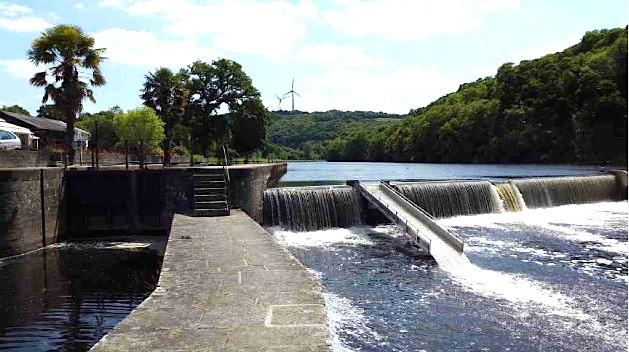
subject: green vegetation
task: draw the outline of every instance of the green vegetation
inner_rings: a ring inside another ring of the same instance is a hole
[[[1,109],[0,107],[0,110],[16,113],[25,115],[30,116],[30,112],[22,107],[18,105],[14,105],[10,106],[3,105]]]
[[[111,109],[92,114],[90,113],[82,113],[75,126],[89,132],[92,136],[96,136],[95,123],[97,123],[98,147],[107,150],[113,150],[116,146],[120,138],[118,135],[114,126],[114,119],[116,115],[122,113],[122,111],[118,106]]]
[[[149,73],[146,77],[141,96],[144,101],[144,105],[154,110],[157,115],[163,121],[164,135],[163,152],[164,150],[164,165],[170,165],[170,152],[172,144],[174,129],[180,122],[185,112],[185,108],[188,96],[188,93],[180,76],[173,74],[168,68],[158,68],[155,73]]]
[[[152,152],[159,148],[160,142],[165,139],[164,127],[165,123],[155,114],[154,110],[146,107],[136,109],[123,113],[117,113],[114,118],[113,123],[114,128],[120,139],[118,143],[118,149],[126,145],[133,149],[149,152]]]
[[[359,111],[347,112],[332,110],[333,111],[311,113],[303,112],[292,113],[285,111],[277,111],[273,113],[268,128],[268,137],[269,143],[265,147],[265,153],[271,154],[278,159],[323,159],[326,154],[326,149],[330,141],[336,138],[349,136],[353,131],[367,129],[376,129],[384,127],[396,121],[400,121],[405,116],[392,114]]]
[[[261,102],[259,91],[254,87],[250,78],[243,70],[241,65],[234,61],[225,59],[218,59],[209,64],[198,60],[179,72],[180,77],[188,92],[188,96],[185,111],[184,119],[181,125],[189,130],[192,142],[190,146],[193,150],[207,156],[211,150],[218,151],[224,145],[229,146],[244,156],[248,156],[263,145],[266,136],[264,125],[268,118],[268,112]],[[221,106],[227,106],[229,114],[217,114]]]
[[[627,160],[627,27],[587,32],[579,43],[563,51],[518,64],[506,63],[498,68],[496,75],[461,85],[457,91],[444,96],[425,107],[410,111],[409,116],[370,112],[344,112],[335,110],[315,113],[278,111],[270,114],[260,101],[260,94],[239,63],[221,58],[210,63],[197,61],[175,73],[163,67],[146,75],[141,97],[163,124],[165,165],[169,163],[171,149],[179,154],[191,152],[208,157],[213,151],[218,156],[225,145],[231,157],[285,159],[318,159],[360,161],[530,163],[542,162],[618,162]],[[32,43],[28,56],[33,63],[49,66],[47,70],[34,75],[30,84],[45,88],[43,104],[37,112],[38,116],[67,121],[68,131],[72,131],[77,116],[81,113],[83,98],[93,100],[92,87],[106,84],[100,69],[104,49],[93,49],[94,40],[76,26],[60,25],[47,30]],[[151,139],[122,123],[147,123],[152,131],[156,131],[153,119],[149,123],[141,119],[150,117],[146,109],[133,110],[125,113],[117,107],[94,114],[81,114],[76,126],[94,133],[94,123],[98,122],[99,148],[118,149],[134,140]],[[2,109],[25,114],[30,113],[16,104]],[[71,133],[66,133],[66,147],[72,160]],[[224,114],[217,113],[225,106],[229,112]],[[50,98],[55,104],[45,105]]]
[[[508,163],[543,162],[586,162],[627,161],[627,27],[588,32],[578,44],[563,51],[518,64],[506,63],[500,67],[495,77],[489,77],[461,85],[457,92],[451,93],[423,108],[411,111],[408,118],[399,123],[382,126],[358,128],[331,141],[327,148],[327,160],[407,161],[412,162],[485,162]]]
[[[95,39],[84,33],[82,29],[76,26],[58,25],[44,31],[41,36],[33,41],[28,52],[28,59],[36,65],[51,65],[48,69],[37,73],[30,79],[30,83],[37,87],[44,87],[45,91],[42,102],[46,103],[50,98],[54,103],[55,107],[65,118],[67,125],[64,147],[67,152],[68,163],[73,163],[75,153],[72,144],[75,122],[82,109],[82,102],[86,98],[93,102],[95,101],[91,87],[101,86],[105,84],[105,80],[100,70],[100,62],[105,59],[101,55],[106,50],[93,48]]]

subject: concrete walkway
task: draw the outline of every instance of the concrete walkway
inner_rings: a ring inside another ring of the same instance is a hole
[[[204,218],[175,215],[157,290],[93,347],[92,351],[330,351],[326,311],[320,285],[297,260],[275,242],[271,235],[241,211],[235,210],[227,217]]]

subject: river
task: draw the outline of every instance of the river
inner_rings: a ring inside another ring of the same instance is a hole
[[[466,253],[476,270],[460,273],[443,271],[434,260],[414,259],[395,250],[395,244],[403,235],[396,227],[389,225],[357,227],[306,232],[295,232],[277,228],[270,229],[278,241],[312,271],[323,283],[334,349],[342,351],[627,351],[627,219],[629,208],[627,201],[574,205],[507,213],[455,217],[438,221],[465,241]],[[282,185],[341,183],[346,179],[373,181],[380,179],[497,179],[525,177],[592,175],[600,173],[598,166],[540,165],[485,165],[303,162],[290,164]]]

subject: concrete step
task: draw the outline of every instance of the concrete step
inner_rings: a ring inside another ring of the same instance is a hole
[[[227,196],[225,192],[220,192],[222,193],[202,194],[195,194],[194,197],[195,202],[219,201],[227,201]]]
[[[227,202],[228,201],[225,200],[221,201],[206,201],[200,202],[194,201],[194,206],[195,210],[208,209],[227,209],[228,207]]]
[[[195,180],[194,185],[195,188],[224,188],[225,184],[224,180],[217,181],[211,180],[213,181],[207,180],[199,181]]]
[[[210,180],[210,181],[214,180],[219,181],[217,180],[222,180],[224,179],[224,175],[221,171],[221,173],[213,174],[193,174],[193,179],[194,177],[195,182],[199,180]]]
[[[226,195],[227,191],[225,187],[198,187],[200,188],[195,187],[194,190],[194,194],[195,196],[200,195],[210,195],[219,194]]]
[[[196,175],[223,175],[224,173],[223,169],[221,168],[213,168],[211,169],[193,170],[193,174]]]
[[[224,216],[228,216],[229,214],[229,210],[227,209],[202,209],[198,210],[195,210],[193,215],[199,217],[209,217]]]

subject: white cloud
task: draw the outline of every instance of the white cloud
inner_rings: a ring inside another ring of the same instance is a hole
[[[562,51],[573,45],[577,44],[581,39],[581,35],[577,34],[573,34],[564,40],[551,42],[547,43],[540,47],[527,49],[516,52],[507,60],[504,62],[512,62],[516,64],[523,60],[530,60],[534,59],[539,58],[546,55]]]
[[[15,4],[11,4],[4,2],[0,2],[0,15],[10,17],[18,15],[25,14],[32,12],[32,11],[33,10],[28,7],[20,5]]]
[[[545,43],[539,47],[535,47],[518,51],[503,59],[492,64],[488,64],[481,67],[477,67],[470,70],[469,75],[465,79],[470,81],[479,78],[496,75],[498,69],[503,63],[511,62],[517,65],[523,60],[533,60],[544,56],[550,54],[562,51],[578,43],[582,36],[578,34],[573,34],[568,36],[565,40],[562,40]]]
[[[4,2],[0,2],[0,29],[5,29],[14,32],[27,32],[40,31],[51,26],[47,21],[40,17],[26,16],[32,12],[31,8],[24,6],[15,4],[11,4]]]
[[[420,39],[439,34],[457,34],[467,32],[481,25],[483,20],[481,15],[484,13],[516,8],[520,5],[518,0],[451,0],[429,1],[405,0],[378,0],[374,1],[338,0],[337,3],[341,6],[340,10],[327,11],[323,13],[323,20],[349,36],[359,36],[379,34],[395,40],[403,40]]]
[[[397,113],[408,113],[410,109],[415,109],[426,105],[443,95],[456,90],[459,84],[441,73],[438,67],[424,68],[418,65],[401,68],[387,75],[379,75],[363,70],[331,70],[322,75],[308,78],[301,82],[296,82],[295,90],[301,94],[302,98],[296,97],[296,109],[308,111],[336,109],[343,110],[381,111]]]
[[[85,5],[84,4],[79,2],[74,5],[74,8],[78,10],[82,10],[85,9]]]
[[[31,78],[34,74],[43,70],[43,68],[35,66],[33,63],[28,60],[24,59],[7,59],[5,60],[0,60],[0,66],[3,66],[5,70],[10,74],[16,77],[25,79],[27,80]]]
[[[381,66],[381,62],[375,58],[364,53],[362,48],[351,46],[341,46],[333,44],[320,44],[315,46],[307,46],[298,52],[295,57],[297,60],[311,61],[323,66],[334,67],[346,67],[350,68],[373,67]]]
[[[198,59],[206,61],[210,61],[215,59],[221,55],[215,50],[207,48],[201,48],[196,45],[195,41],[191,39],[179,40],[161,40],[157,38],[151,33],[143,31],[137,31],[118,28],[112,28],[92,34],[95,39],[95,47],[102,47],[107,49],[105,55],[109,60],[120,63],[130,65],[140,65],[157,67],[162,66],[178,69],[187,65]]]
[[[23,17],[15,19],[0,18],[0,28],[3,28],[13,32],[32,32],[41,31],[47,28],[52,26],[50,23],[43,19],[38,17]]]
[[[132,15],[155,15],[167,21],[166,31],[172,34],[190,38],[195,38],[202,35],[209,35],[213,40],[213,45],[220,50],[259,55],[279,61],[283,61],[286,55],[291,54],[295,43],[306,36],[306,20],[316,18],[317,8],[313,2],[304,0],[294,3],[284,0],[275,0],[263,3],[241,0],[226,0],[204,5],[188,1],[152,0],[123,1],[115,0],[106,0],[100,2],[101,6],[117,7]]]

